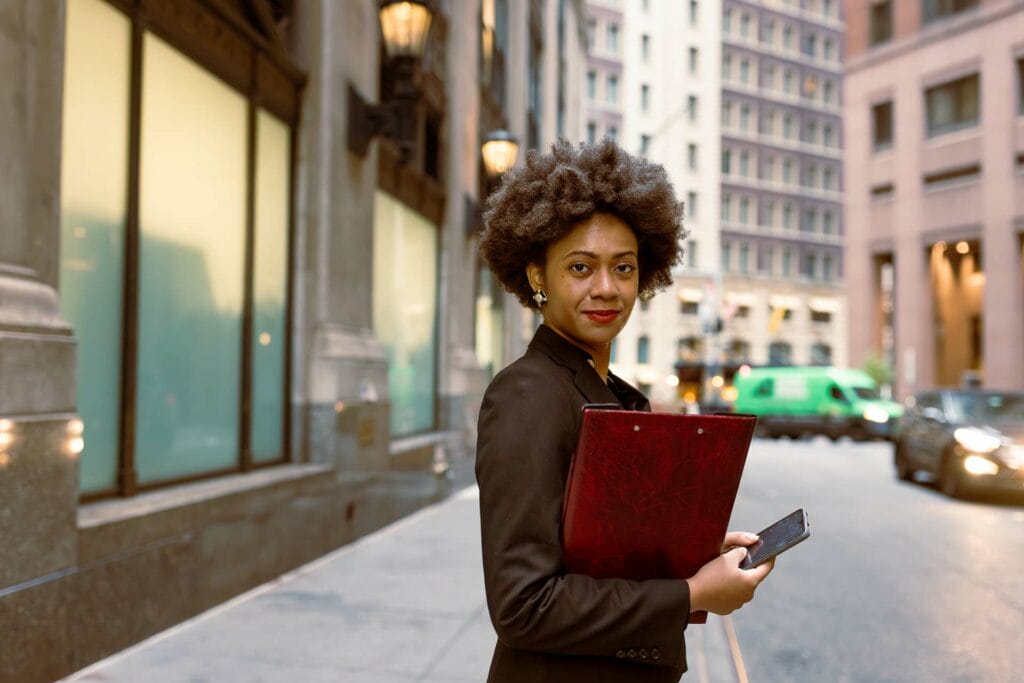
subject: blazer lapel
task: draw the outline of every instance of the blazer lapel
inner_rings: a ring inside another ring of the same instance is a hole
[[[588,353],[565,339],[542,323],[529,345],[530,348],[545,354],[557,363],[571,370],[574,374],[574,383],[589,403],[622,404],[618,397],[601,378],[592,364],[592,359]]]

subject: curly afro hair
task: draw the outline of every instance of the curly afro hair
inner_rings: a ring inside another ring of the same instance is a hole
[[[488,197],[480,246],[481,253],[501,284],[525,306],[537,309],[525,270],[529,263],[543,264],[548,246],[570,232],[576,224],[599,212],[613,213],[633,229],[638,241],[639,290],[641,298],[648,298],[672,283],[670,270],[681,258],[680,240],[686,236],[682,224],[683,207],[677,200],[672,186],[663,167],[630,155],[607,138],[597,144],[574,147],[563,139],[554,144],[550,154],[528,152],[525,166],[510,170],[499,189]]]

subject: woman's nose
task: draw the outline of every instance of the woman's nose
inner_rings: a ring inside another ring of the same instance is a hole
[[[614,278],[610,271],[606,269],[598,269],[592,281],[591,294],[593,298],[610,298],[617,295],[617,291]]]

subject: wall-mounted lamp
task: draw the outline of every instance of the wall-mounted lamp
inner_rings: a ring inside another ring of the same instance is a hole
[[[375,105],[367,102],[350,82],[348,86],[348,148],[359,156],[365,156],[372,137],[383,134],[394,140],[400,148],[403,161],[408,159],[415,147],[417,118],[416,109],[418,94],[414,80],[416,71],[423,54],[432,16],[429,0],[381,0],[378,15],[386,53],[395,79],[393,98]]]
[[[481,149],[485,168],[489,177],[498,178],[514,165],[517,158],[519,145],[517,140],[513,134],[506,130],[497,130],[488,134],[483,141]]]

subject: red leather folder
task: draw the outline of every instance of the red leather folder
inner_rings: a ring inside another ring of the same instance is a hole
[[[571,465],[563,506],[562,537],[565,571],[600,578],[621,578],[644,580],[659,578],[687,579],[720,553],[757,418],[747,415],[691,415],[588,408],[584,410],[581,429]],[[691,613],[690,623],[705,623],[706,612]]]

